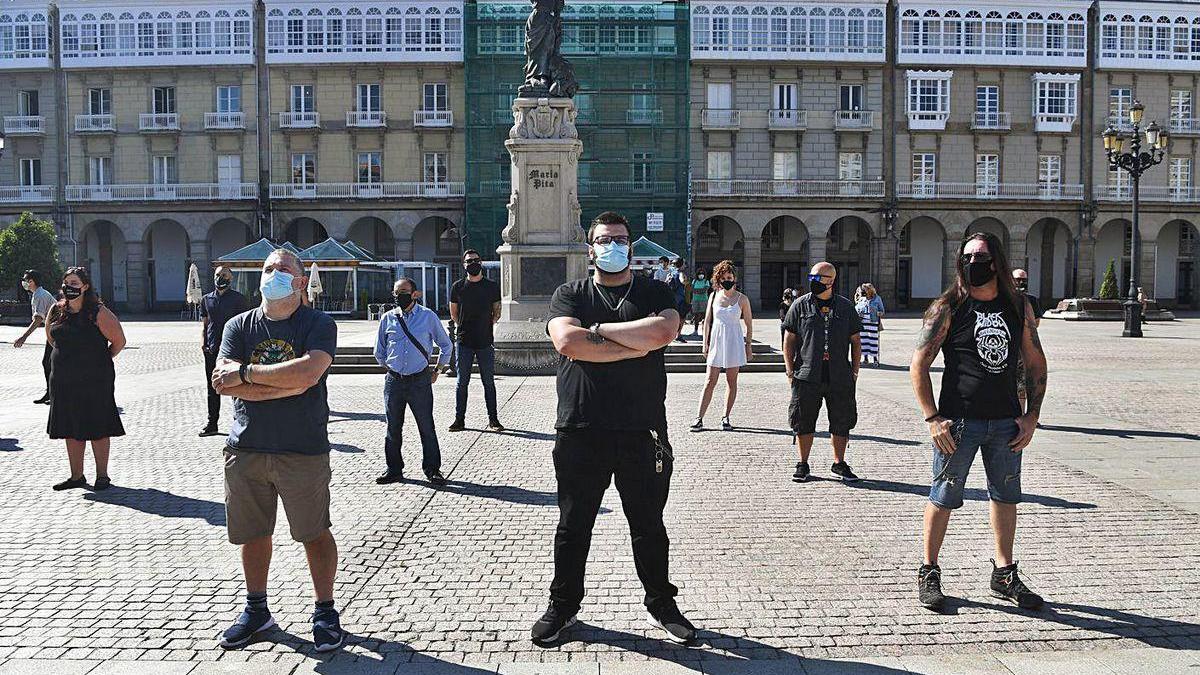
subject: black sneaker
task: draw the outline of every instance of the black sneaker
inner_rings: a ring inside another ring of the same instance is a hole
[[[845,482],[856,482],[860,480],[858,476],[854,474],[850,467],[846,462],[842,461],[833,464],[831,468],[831,472],[840,479]]]
[[[1019,578],[1016,563],[1000,568],[996,568],[994,560],[992,562],[994,569],[991,576],[991,590],[994,597],[1011,601],[1024,609],[1034,610],[1040,608],[1043,604],[1043,598],[1029,589]]]
[[[682,644],[686,644],[696,637],[696,629],[682,614],[673,602],[669,607],[662,608],[656,611],[648,611],[647,618],[649,624],[664,631],[670,641]]]
[[[702,418],[698,417],[689,428],[691,431],[696,432],[704,430],[703,422]]]
[[[50,397],[48,392],[41,397],[33,401],[34,404],[50,404]]]
[[[209,424],[204,427],[199,431],[198,436],[201,437],[207,437],[214,436],[220,434],[215,424]]]
[[[259,633],[275,626],[275,621],[268,609],[252,612],[245,608],[234,624],[223,633],[219,645],[226,649],[237,649],[246,645]]]
[[[562,633],[577,622],[576,613],[567,614],[559,611],[551,602],[544,614],[533,626],[531,630],[531,640],[535,645],[544,646],[549,645],[558,640]]]
[[[498,433],[506,431],[506,428],[502,424],[497,418],[492,418],[489,420],[488,427],[489,431]]]
[[[313,615],[313,631],[315,651],[322,653],[332,651],[341,647],[345,639],[345,633],[341,627],[338,612],[334,609],[330,608],[315,611]]]
[[[53,490],[60,491],[85,487],[87,486],[87,481],[86,477],[82,475],[76,478],[72,478],[54,485],[53,486]]]
[[[382,474],[375,479],[375,483],[382,485],[397,483],[405,481],[402,471],[397,471],[395,472],[386,472]]]
[[[919,569],[918,576],[919,602],[925,607],[932,610],[941,610],[946,599],[941,590],[941,571],[938,565],[923,564]]]
[[[465,428],[465,421],[462,419],[457,419],[448,427],[448,431],[453,432],[463,431]]]
[[[113,486],[110,477],[106,476],[98,476],[93,486],[94,491],[100,491],[108,489]]]
[[[803,461],[797,463],[795,471],[793,475],[793,481],[798,483],[803,482],[807,482],[810,476],[810,468],[808,463]]]
[[[734,428],[730,422],[727,416],[723,418],[721,423],[723,431],[732,431]]]
[[[427,481],[437,486],[443,486],[447,484],[447,480],[440,471],[434,471],[426,474]]]

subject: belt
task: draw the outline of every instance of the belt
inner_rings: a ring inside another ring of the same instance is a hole
[[[424,369],[415,373],[405,375],[388,368],[387,371],[389,375],[402,380],[408,380],[423,376],[429,373],[428,369]]]

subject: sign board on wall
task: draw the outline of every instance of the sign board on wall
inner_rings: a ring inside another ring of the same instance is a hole
[[[664,214],[660,212],[648,212],[646,215],[646,230],[649,232],[660,232],[664,231]]]

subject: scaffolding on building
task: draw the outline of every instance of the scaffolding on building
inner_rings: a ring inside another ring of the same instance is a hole
[[[613,209],[629,219],[634,239],[644,235],[671,250],[687,252],[689,22],[684,2],[617,1],[591,4],[568,2],[563,13],[563,53],[573,66],[581,91],[574,97],[578,113],[576,124],[584,148],[578,172],[582,227],[599,213]],[[467,118],[465,227],[466,246],[492,253],[502,242],[499,234],[508,222],[506,205],[510,189],[510,159],[503,145],[512,124],[511,103],[524,76],[524,25],[529,9],[528,2],[470,2],[466,5],[465,68]],[[646,231],[647,213],[661,213],[662,231]]]

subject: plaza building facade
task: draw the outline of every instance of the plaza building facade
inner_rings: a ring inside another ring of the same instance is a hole
[[[580,80],[577,125],[584,148],[578,173],[582,226],[603,209],[625,212],[635,231],[704,267],[728,257],[740,265],[743,288],[757,307],[773,308],[783,287],[804,287],[807,267],[824,258],[839,266],[842,292],[872,280],[891,306],[922,308],[950,279],[962,236],[983,229],[997,234],[1042,301],[1097,294],[1110,260],[1124,291],[1132,265],[1129,176],[1108,169],[1100,134],[1110,124],[1125,130],[1134,99],[1172,135],[1167,158],[1142,178],[1140,287],[1165,306],[1196,307],[1199,300],[1196,161],[1200,160],[1200,3],[1072,0],[1050,9],[1025,0],[951,4],[897,0],[622,2],[566,4],[562,48]],[[104,298],[121,309],[167,311],[182,305],[188,265],[200,266],[262,237],[304,248],[328,238],[353,241],[376,258],[455,263],[464,244],[492,256],[506,222],[510,164],[505,147],[514,94],[523,77],[526,3],[431,0],[336,2],[329,0],[193,0],[159,3],[136,0],[15,0],[0,9],[0,107],[6,144],[0,163],[0,222],[28,211],[55,221],[64,262],[88,265]]]

